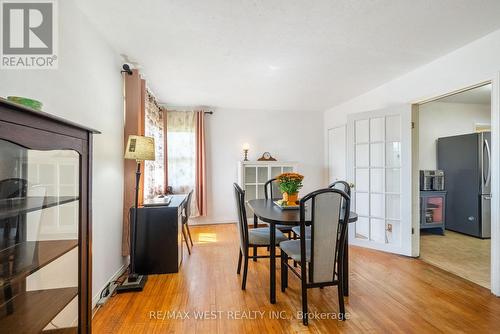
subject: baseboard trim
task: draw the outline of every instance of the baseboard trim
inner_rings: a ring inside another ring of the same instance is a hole
[[[92,301],[92,309],[94,310],[98,301],[99,301],[101,292],[103,291],[110,282],[116,281],[125,271],[128,267],[128,264],[125,263],[110,277],[93,298]]]
[[[193,218],[195,219],[190,219],[189,224],[192,226],[215,225],[222,224],[235,224],[235,221],[233,220],[213,220],[207,219]]]

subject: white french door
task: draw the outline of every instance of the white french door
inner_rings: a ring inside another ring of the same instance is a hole
[[[377,249],[399,254],[412,256],[412,200],[411,189],[412,185],[411,154],[411,105],[406,105],[389,109],[353,114],[348,117],[347,137],[348,141],[348,180],[354,184],[352,195],[353,208],[359,217],[353,228],[349,228],[349,243],[355,245]]]

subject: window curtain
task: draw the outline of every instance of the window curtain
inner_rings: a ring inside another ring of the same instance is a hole
[[[171,186],[174,193],[187,193],[192,190],[194,191],[193,196],[194,200],[191,204],[191,211],[194,216],[202,215],[206,215],[206,164],[205,141],[204,111],[169,111],[166,112],[167,136],[167,155],[168,185]]]
[[[165,151],[165,145],[164,113],[162,109],[158,104],[154,96],[148,91],[146,92],[145,107],[145,136],[153,137],[155,141],[156,161],[145,161],[144,180],[144,198],[149,199],[164,193],[165,181],[165,159],[164,155]]]
[[[196,200],[199,214],[202,216],[206,216],[207,205],[206,186],[206,161],[205,138],[205,111],[197,111],[196,114],[196,179],[195,177]]]
[[[124,75],[124,130],[124,149],[126,146],[129,135],[144,135],[145,111],[145,89],[146,84],[139,74],[138,70],[134,69],[132,75]],[[135,196],[135,184],[136,162],[132,160],[124,159],[123,208],[122,245],[122,256],[129,256],[130,217],[129,213],[131,208],[134,204]],[[143,200],[144,178],[141,176],[141,181],[139,195],[139,203],[141,204]],[[143,163],[141,166],[141,173],[144,169]]]

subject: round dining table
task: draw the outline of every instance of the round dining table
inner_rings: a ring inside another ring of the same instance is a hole
[[[300,224],[300,209],[283,209],[276,205],[272,199],[255,199],[247,201],[248,206],[254,212],[254,228],[258,227],[258,220],[268,223],[270,228],[270,301],[272,304],[276,303],[276,249],[275,244],[276,234],[276,225],[287,225],[294,226]],[[344,289],[344,295],[348,296],[349,291],[348,278],[348,238],[346,238],[343,266],[344,273],[343,277]],[[353,223],[357,221],[358,215],[354,212],[350,211],[349,219],[348,223]],[[305,217],[306,223],[310,221],[310,210],[306,207]],[[254,255],[256,251],[254,248]]]

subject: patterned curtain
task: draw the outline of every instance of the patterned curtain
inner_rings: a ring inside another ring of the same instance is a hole
[[[148,199],[164,193],[165,179],[165,166],[164,147],[165,141],[164,116],[164,112],[162,108],[160,108],[153,95],[147,90],[145,105],[145,136],[152,137],[155,139],[156,161],[145,161],[144,178],[144,198]]]

